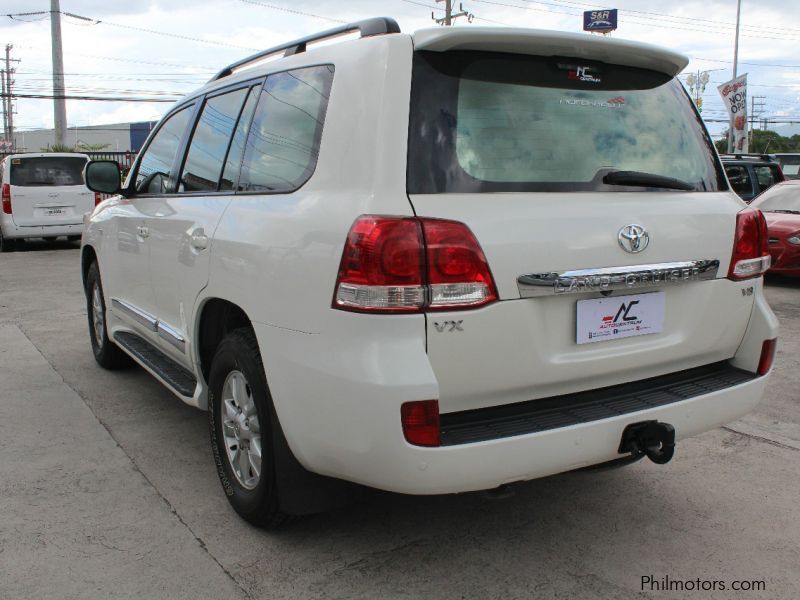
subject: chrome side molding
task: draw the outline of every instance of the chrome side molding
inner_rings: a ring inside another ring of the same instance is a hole
[[[112,298],[112,308],[116,311],[120,311],[146,327],[149,331],[157,332],[157,319],[149,314],[122,300],[116,298]]]
[[[185,353],[185,340],[177,330],[158,320],[157,325],[157,333],[160,338],[166,341],[182,353]]]
[[[536,273],[521,275],[518,279],[518,289],[522,298],[537,297],[571,293],[619,290],[627,290],[715,279],[719,268],[719,260],[704,259],[690,261],[585,269],[560,272]]]
[[[170,344],[182,353],[185,353],[186,345],[185,338],[181,335],[179,331],[138,308],[122,300],[116,298],[112,298],[111,303],[114,310],[126,315],[144,326],[150,331],[157,333],[158,336]]]

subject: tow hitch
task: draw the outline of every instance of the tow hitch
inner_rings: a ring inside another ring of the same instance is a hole
[[[656,464],[664,464],[670,461],[674,454],[675,440],[675,431],[673,426],[667,423],[662,423],[654,420],[630,424],[624,429],[619,449],[619,454],[629,453],[633,456],[638,457],[645,455]]]

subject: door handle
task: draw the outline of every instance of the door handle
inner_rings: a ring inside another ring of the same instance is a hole
[[[208,236],[204,232],[203,228],[198,228],[192,232],[190,238],[192,247],[198,250],[203,250],[207,248],[208,244]]]
[[[145,226],[137,226],[137,230],[138,236],[142,238],[146,238],[149,237],[149,229]]]

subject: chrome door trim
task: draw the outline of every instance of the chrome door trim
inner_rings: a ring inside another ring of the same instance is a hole
[[[116,298],[112,298],[112,308],[128,316],[144,326],[149,330],[155,332],[157,331],[157,319],[147,313],[124,301]]]
[[[166,324],[158,320],[157,325],[157,333],[159,337],[170,344],[182,353],[185,353],[185,349],[186,343],[184,338],[177,330]]]
[[[535,273],[518,276],[518,289],[522,298],[537,297],[573,293],[635,289],[715,279],[719,268],[719,260],[712,259],[699,260],[575,270],[561,272]]]

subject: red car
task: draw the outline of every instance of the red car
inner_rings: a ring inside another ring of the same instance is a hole
[[[779,274],[794,276],[800,276],[800,180],[789,180],[773,186],[764,192],[753,201],[751,206],[760,209],[764,214],[768,225],[769,249],[772,259],[772,265],[769,272]]]

